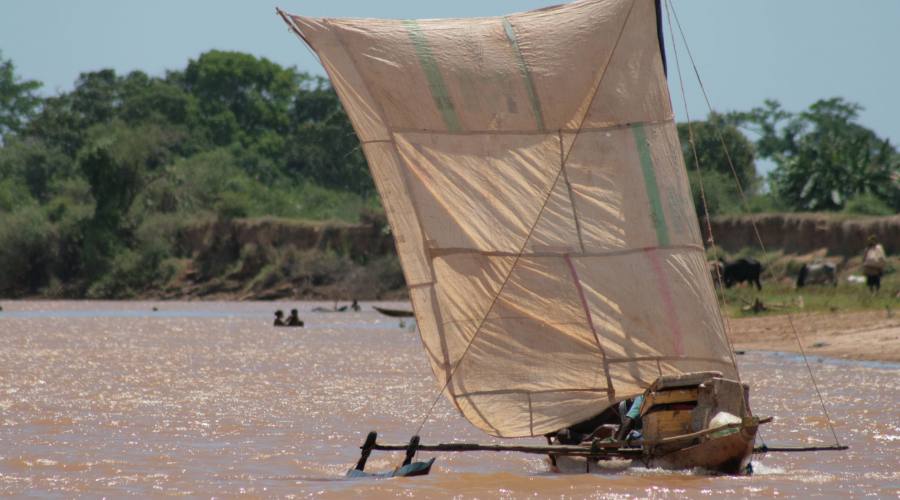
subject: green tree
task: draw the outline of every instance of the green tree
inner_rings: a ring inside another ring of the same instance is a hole
[[[17,137],[7,142],[0,152],[0,179],[7,178],[14,178],[24,182],[31,196],[42,202],[47,202],[52,193],[52,185],[55,180],[70,177],[75,172],[72,160],[60,150],[49,145],[42,140],[31,137]]]
[[[10,293],[32,293],[43,287],[74,296],[124,296],[163,282],[178,265],[178,235],[193,222],[218,218],[267,216],[354,220],[362,210],[374,208],[373,187],[358,141],[336,95],[326,80],[246,54],[212,50],[189,62],[186,68],[155,77],[137,70],[122,76],[109,68],[80,74],[72,90],[44,99],[35,98],[36,83],[19,81],[10,63],[3,66],[6,86],[24,97],[2,111],[17,118],[0,144],[0,231],[9,265],[0,262],[0,276]]]
[[[89,140],[78,156],[78,165],[88,183],[95,202],[94,214],[86,225],[84,235],[84,250],[85,268],[89,277],[97,276],[105,271],[109,260],[128,243],[129,228],[125,224],[127,214],[134,200],[144,188],[149,174],[158,170],[171,160],[171,146],[179,139],[156,125],[128,128],[117,121],[88,131]]]
[[[13,294],[25,292],[35,292],[49,280],[47,273],[48,263],[52,258],[52,229],[39,206],[25,206],[14,212],[0,212],[0,294]]]
[[[283,133],[287,132],[289,121],[287,113],[299,82],[298,73],[293,69],[286,69],[266,59],[242,53],[213,50],[203,54],[196,60],[191,60],[182,75],[171,75],[172,79],[182,81],[187,91],[197,98],[202,116],[202,120],[211,133],[212,143],[219,145],[227,145],[236,140],[247,144],[267,130]]]
[[[40,111],[29,123],[25,130],[25,134],[44,140],[60,149],[74,159],[86,139],[85,132],[95,125],[105,123],[116,117],[120,101],[120,80],[112,69],[106,69],[95,72],[82,73],[77,80],[73,91],[46,99]]]
[[[134,124],[150,122],[173,125],[196,126],[196,121],[198,117],[198,105],[196,97],[187,92],[179,85],[169,80],[151,77],[140,71],[133,71],[120,81],[121,104],[117,114],[128,124]]]
[[[777,101],[766,101],[764,106],[743,114],[738,119],[756,128],[759,137],[757,144],[760,154],[773,160],[777,165],[770,178],[772,190],[786,205],[795,210],[840,210],[853,198],[869,194],[896,209],[900,209],[900,157],[888,140],[880,138],[871,130],[856,122],[862,106],[838,97],[816,101],[804,112],[794,115],[784,110]]]
[[[755,165],[755,149],[752,142],[748,139],[731,123],[724,116],[713,113],[704,121],[695,121],[690,124],[682,123],[677,126],[683,154],[688,173],[695,205],[698,216],[702,216],[703,206],[700,194],[700,184],[701,176],[706,198],[707,206],[711,215],[728,212],[740,211],[742,207],[740,192],[735,177],[735,173],[745,195],[749,198],[757,192],[760,184]],[[693,133],[694,147],[690,144],[691,132]],[[699,162],[700,173],[695,168]]]
[[[26,121],[36,112],[41,100],[36,91],[42,86],[41,82],[33,80],[23,80],[16,74],[14,63],[10,60],[4,60],[0,51],[0,140],[5,140],[6,135],[12,132],[18,132]]]
[[[287,169],[299,177],[329,188],[348,191],[367,197],[374,193],[374,185],[356,135],[333,89],[323,79],[304,76],[302,92],[298,93],[291,113],[293,126],[291,136],[295,138],[287,146]]]

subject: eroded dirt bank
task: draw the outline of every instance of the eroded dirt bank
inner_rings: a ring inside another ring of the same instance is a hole
[[[754,222],[767,251],[788,254],[807,254],[824,250],[825,255],[849,257],[860,255],[869,235],[875,235],[883,245],[888,253],[900,253],[900,215],[888,217],[851,217],[838,214],[806,213],[790,213],[786,214],[760,214],[737,216],[718,216],[711,219],[713,232],[716,243],[729,252],[737,252],[745,248],[760,248],[753,226]]]
[[[404,280],[394,248],[394,242],[383,218],[372,218],[357,224],[334,222],[315,222],[270,218],[221,220],[188,227],[179,233],[176,244],[182,267],[178,273],[163,286],[147,290],[136,298],[243,300],[267,300],[283,298],[318,300],[384,300],[407,298]]]

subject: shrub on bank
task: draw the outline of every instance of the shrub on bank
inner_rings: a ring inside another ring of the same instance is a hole
[[[857,196],[847,201],[842,211],[844,214],[858,215],[881,216],[887,216],[894,215],[895,211],[886,203],[881,199],[870,193],[866,193]]]
[[[7,295],[16,295],[25,292],[35,292],[49,281],[48,269],[54,258],[55,235],[50,224],[42,210],[36,206],[28,206],[14,212],[0,212],[0,293]]]

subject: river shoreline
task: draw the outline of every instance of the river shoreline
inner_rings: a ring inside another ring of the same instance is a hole
[[[800,348],[792,331],[792,322],[806,354],[843,359],[900,362],[900,315],[887,311],[861,311],[844,313],[814,313],[783,315],[775,315],[747,318],[729,318],[730,334],[734,348],[738,350],[751,350],[799,353]]]
[[[831,313],[813,313],[770,315],[755,317],[728,318],[728,325],[734,350],[773,351],[788,353],[799,353],[800,349],[792,332],[791,322],[796,330],[806,355],[842,359],[893,362],[900,362],[900,314],[889,311],[870,310],[866,311]],[[225,311],[230,300],[214,301],[200,299],[171,301],[163,300],[66,301],[67,300],[33,299],[0,301],[0,318],[17,316],[23,311],[17,304],[28,304],[29,316],[36,312],[34,305],[44,303],[56,310],[60,303],[75,304],[95,303],[101,309],[113,304],[117,310],[128,303],[133,305],[132,315],[137,319],[141,316],[140,311],[146,311],[147,316],[184,312],[187,304],[217,304]],[[298,307],[302,316],[309,315],[313,307],[331,307],[338,304],[345,305],[350,300],[336,301],[284,301],[233,301],[234,305],[252,303],[271,304],[271,309]],[[401,299],[390,304],[400,307],[409,307],[406,301]],[[371,302],[361,302],[364,310],[370,310]],[[59,318],[59,310],[49,315]]]

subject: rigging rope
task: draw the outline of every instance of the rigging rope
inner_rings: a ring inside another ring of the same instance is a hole
[[[693,156],[693,162],[697,174],[704,219],[711,248],[713,252],[714,261],[718,262],[720,257],[718,245],[716,245],[703,181],[703,177],[696,146],[692,119],[689,110],[674,30],[672,24],[672,16],[670,10],[675,10],[670,0],[665,0],[665,6],[673,54],[675,59],[680,91],[689,133],[689,142]],[[737,378],[739,383],[743,384],[740,373],[738,368],[731,336],[732,331],[729,317],[719,309],[719,315],[725,328],[725,337]],[[714,265],[718,287],[718,291],[723,308],[727,309],[728,305],[722,273],[722,266]],[[752,411],[743,397],[741,401],[742,413],[746,412],[752,415]],[[757,434],[765,447],[765,441],[760,427]]]
[[[692,122],[688,108],[685,90],[677,48],[671,21],[670,8],[670,0],[666,0],[665,5],[673,51],[685,115],[686,115],[689,135],[689,143],[693,154],[694,164],[697,175],[705,223],[714,258],[718,260],[719,256],[712,229],[706,195],[703,182],[703,178],[699,162]],[[720,309],[719,316],[725,326],[725,337],[730,351],[731,357],[739,382],[741,381],[730,336],[731,328],[727,317]],[[724,291],[724,285],[720,266],[715,266],[716,274],[716,280],[719,286],[719,293],[723,306],[727,307],[727,301]]]
[[[787,311],[787,318],[793,335],[796,341],[822,408],[826,421],[835,441],[836,445],[841,446],[822,395],[793,321],[793,315]],[[710,114],[715,113],[687,41],[686,36],[671,0],[666,0],[667,14],[671,6],[671,14],[669,22],[671,31],[671,20],[674,19],[704,98]],[[738,189],[744,210],[749,212],[749,204],[721,130],[718,124],[713,123],[713,127],[721,144]],[[760,235],[755,221],[751,219],[751,224],[758,243],[765,257],[768,253]],[[710,223],[707,212],[707,223]],[[695,161],[698,160],[694,151]],[[711,226],[710,228],[710,237],[712,237]],[[704,197],[704,211],[706,209]],[[693,148],[693,139],[690,140]],[[681,78],[679,68],[679,79]]]

